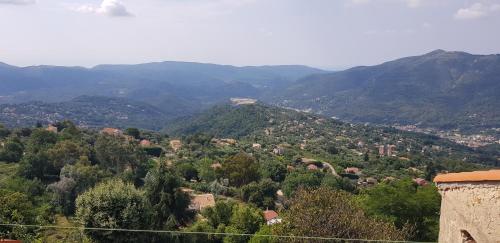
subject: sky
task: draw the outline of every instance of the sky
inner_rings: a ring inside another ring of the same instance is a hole
[[[476,54],[500,54],[500,0],[63,0],[0,0],[0,61],[19,66],[37,65],[92,66],[99,64],[128,64],[161,61],[188,61],[235,65],[239,66],[253,65],[301,64],[327,69],[336,70],[359,65],[373,65],[401,57],[424,54],[433,50],[464,51]]]

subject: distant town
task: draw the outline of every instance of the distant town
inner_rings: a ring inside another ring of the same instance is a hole
[[[415,125],[395,125],[394,128],[405,131],[424,133],[426,134],[435,135],[441,138],[448,139],[459,144],[474,148],[486,146],[492,144],[500,144],[500,137],[488,134],[472,134],[468,135],[462,134],[457,130],[448,131],[440,130],[432,128],[422,128]],[[497,132],[500,131],[500,128],[496,128],[491,130],[493,130]]]

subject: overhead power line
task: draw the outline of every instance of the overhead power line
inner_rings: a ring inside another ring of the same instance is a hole
[[[145,233],[165,233],[175,235],[175,234],[194,235],[211,235],[234,236],[254,236],[258,237],[279,238],[297,239],[310,240],[326,240],[337,241],[360,242],[376,242],[399,243],[430,243],[428,242],[406,241],[384,240],[358,239],[339,238],[333,237],[305,236],[281,235],[268,235],[256,234],[236,233],[214,232],[205,232],[185,231],[163,230],[135,229],[108,228],[90,227],[65,226],[49,225],[18,224],[6,224],[0,223],[0,226],[23,227],[31,228],[50,229],[68,229],[75,230],[112,231],[128,232]]]

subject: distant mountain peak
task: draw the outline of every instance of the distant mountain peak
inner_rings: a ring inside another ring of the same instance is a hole
[[[439,54],[446,53],[446,51],[441,49],[437,49],[433,51],[426,54],[427,55],[435,55]]]

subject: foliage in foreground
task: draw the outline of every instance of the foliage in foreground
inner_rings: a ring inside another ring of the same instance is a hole
[[[138,190],[131,184],[124,183],[120,180],[112,180],[98,185],[79,196],[76,201],[77,208],[76,215],[80,220],[84,227],[97,228],[139,229],[145,229],[148,225],[148,208],[142,192]],[[96,231],[85,232],[96,242],[125,242],[136,236],[135,234],[127,232],[109,231]]]
[[[423,241],[432,241],[438,238],[439,226],[439,215],[441,198],[435,185],[418,186],[410,180],[401,180],[390,183],[382,183],[366,191],[360,196],[363,207],[368,214],[393,222],[398,228],[402,228],[408,223],[415,227],[415,231],[412,240]]]
[[[407,227],[398,230],[393,224],[367,216],[361,208],[356,203],[351,195],[343,191],[329,189],[321,186],[321,188],[309,191],[303,189],[299,189],[291,200],[289,209],[283,216],[283,223],[278,225],[274,228],[273,232],[278,235],[310,236],[354,239],[402,240],[409,239],[411,230]],[[283,241],[302,242],[302,240],[296,240],[286,239]]]

